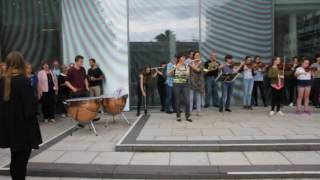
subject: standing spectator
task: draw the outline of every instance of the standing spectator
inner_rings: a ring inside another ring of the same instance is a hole
[[[26,75],[29,80],[30,80],[32,88],[34,92],[34,94],[37,98],[37,95],[38,97],[37,92],[38,78],[37,77],[34,73],[33,71],[32,64],[28,62],[27,62],[25,66],[26,66]]]
[[[63,118],[64,117],[65,117],[67,112],[63,103],[64,100],[68,99],[69,95],[69,90],[65,83],[67,76],[68,71],[68,67],[64,65],[61,65],[61,72],[59,76],[58,77],[58,84],[59,88],[57,100],[57,105],[58,103],[57,110],[58,114],[61,114]]]
[[[53,74],[57,77],[59,76],[61,72],[59,62],[58,60],[54,60],[52,66],[52,70]]]
[[[24,58],[20,52],[11,52],[7,57],[6,62],[8,69],[7,73],[0,80],[0,148],[10,148],[11,154],[10,173],[13,180],[24,180],[26,175],[26,169],[31,152],[32,149],[38,149],[42,141],[40,130],[36,114],[36,98],[35,96],[29,80],[25,74],[25,65]]]
[[[218,77],[220,63],[217,60],[217,56],[215,51],[212,51],[211,55],[210,56],[210,60],[209,60],[205,63],[204,68],[208,70],[205,75],[206,89],[206,100],[205,107],[209,107],[210,105],[210,101],[212,101],[212,105],[216,107],[219,107],[219,101],[218,88],[218,84],[216,81],[217,75]]]
[[[68,88],[71,90],[70,95],[71,98],[83,97],[87,97],[88,96],[89,86],[88,81],[86,75],[86,71],[84,67],[83,66],[84,57],[79,55],[75,57],[75,62],[74,67],[72,67],[68,70],[66,82],[65,82]]]
[[[104,76],[101,70],[97,65],[95,59],[92,59],[92,57],[89,61],[91,67],[88,71],[89,87],[90,96],[99,96],[103,93],[101,93],[101,88],[104,77]]]
[[[315,70],[314,72],[316,72],[313,77],[314,79],[312,89],[312,98],[313,104],[316,108],[320,108],[320,54],[317,54],[315,58],[315,62],[311,65],[311,68]]]
[[[160,65],[161,68],[163,68],[162,71],[158,71],[158,77],[157,84],[158,92],[160,97],[161,109],[160,111],[162,112],[165,111],[165,107],[166,93],[166,87],[165,83],[166,79],[165,73],[164,69],[165,71],[166,64],[165,62],[161,62]]]
[[[1,62],[0,63],[0,78],[5,75],[5,63]]]
[[[44,122],[46,122],[50,121],[54,123],[56,122],[54,118],[55,116],[55,97],[58,93],[58,85],[56,76],[53,73],[49,68],[49,65],[45,60],[42,64],[42,68],[43,69],[38,72],[38,96],[42,103],[42,110],[43,114]]]

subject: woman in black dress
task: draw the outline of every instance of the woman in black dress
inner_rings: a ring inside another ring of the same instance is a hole
[[[10,172],[13,180],[21,180],[25,179],[28,160],[32,149],[37,149],[42,142],[40,130],[36,115],[36,100],[30,81],[26,76],[24,59],[21,53],[17,52],[11,52],[6,59],[7,70],[5,74],[0,80],[0,148],[10,148],[11,152],[11,157]]]

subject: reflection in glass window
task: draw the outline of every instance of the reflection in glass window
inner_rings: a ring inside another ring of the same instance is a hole
[[[129,0],[129,28],[130,50],[131,96],[132,94],[131,103],[132,107],[136,105],[136,95],[138,83],[138,75],[144,65],[150,65],[156,67],[160,65],[160,62],[168,62],[179,52],[185,52],[191,49],[198,50],[199,28],[199,0],[163,0],[159,1],[149,0]],[[149,94],[150,105],[159,105],[159,97],[157,89],[157,79],[154,79]]]

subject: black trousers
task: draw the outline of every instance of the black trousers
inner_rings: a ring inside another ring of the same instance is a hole
[[[148,96],[149,90],[148,86],[145,86],[146,97],[144,97],[143,98],[142,93],[140,89],[140,86],[139,86],[135,89],[137,89],[138,100],[137,109],[137,113],[139,116],[141,108],[141,103],[144,102],[144,113],[147,114],[147,108]]]
[[[283,89],[285,88],[283,88],[279,90],[276,89],[272,87],[271,90],[272,99],[271,102],[271,110],[274,111],[276,106],[276,109],[277,107],[276,112],[280,111],[282,99],[283,93]]]
[[[313,105],[315,106],[319,106],[320,104],[320,78],[315,78],[313,82],[312,91],[312,96],[311,94]]]
[[[43,92],[42,99],[42,106],[43,118],[46,119],[53,119],[55,114],[55,104],[56,106],[55,99],[55,93],[54,91],[50,91],[48,92]]]
[[[287,81],[285,82],[286,84],[286,88],[285,86],[286,92],[285,94],[286,98],[285,100],[287,104],[292,103],[296,100],[295,96],[297,92],[297,80],[295,78],[291,77],[289,77]]]
[[[12,179],[13,180],[25,180],[27,170],[27,166],[29,158],[31,153],[31,149],[22,151],[20,150],[12,150],[11,148],[11,159],[10,168],[10,172]]]
[[[266,105],[266,102],[264,88],[264,82],[262,81],[254,81],[253,92],[252,94],[253,98],[253,104],[257,106],[258,106],[258,89],[259,89],[262,100],[264,105]]]
[[[159,85],[158,83],[158,94],[159,92],[161,106],[161,110],[165,110],[166,95],[166,88],[165,84],[161,85],[163,84]]]

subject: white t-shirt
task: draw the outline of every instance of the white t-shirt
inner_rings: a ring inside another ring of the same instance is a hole
[[[307,74],[301,74],[297,76],[297,79],[300,80],[311,80],[311,71],[309,72],[306,73],[306,72],[304,68],[302,67],[300,67],[296,69],[296,73],[305,73]]]
[[[253,79],[252,69],[246,69],[243,71],[243,75],[244,79]]]

